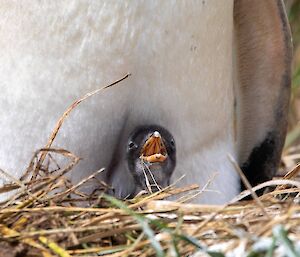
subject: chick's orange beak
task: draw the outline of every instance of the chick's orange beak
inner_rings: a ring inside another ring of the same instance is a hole
[[[147,140],[143,146],[141,152],[140,158],[141,158],[145,161],[152,163],[159,162],[164,162],[167,158],[167,151],[160,134],[158,131],[155,131]]]

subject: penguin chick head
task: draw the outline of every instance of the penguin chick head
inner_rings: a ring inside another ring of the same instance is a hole
[[[175,140],[168,130],[162,127],[155,125],[151,125],[149,126],[141,126],[135,129],[128,139],[127,150],[127,160],[128,168],[139,188],[152,192],[157,191],[169,185],[171,176],[174,170],[176,163],[176,151]]]

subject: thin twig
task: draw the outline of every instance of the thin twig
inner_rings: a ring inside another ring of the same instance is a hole
[[[63,114],[58,121],[45,147],[46,149],[50,148],[63,123],[66,118],[74,108],[76,108],[81,102],[98,93],[119,83],[128,78],[131,74],[126,74],[126,75],[110,84],[103,87],[95,90],[86,94],[82,97],[71,104]],[[40,169],[40,167],[44,161],[46,156],[47,152],[43,152],[37,163],[37,165],[35,169],[34,174]]]
[[[270,217],[267,212],[266,212],[263,204],[258,197],[255,191],[253,191],[252,187],[243,172],[240,168],[236,162],[230,154],[228,154],[228,157],[230,161],[239,175],[242,181],[245,186],[250,192],[253,198],[261,210],[264,215],[265,216],[269,219]]]

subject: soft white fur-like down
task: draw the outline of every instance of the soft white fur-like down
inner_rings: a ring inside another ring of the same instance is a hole
[[[75,180],[85,177],[99,168],[108,166],[122,129],[122,138],[126,138],[135,126],[143,124],[157,124],[165,127],[174,135],[177,147],[177,166],[173,177],[174,181],[183,174],[187,174],[181,183],[187,184],[196,183],[203,187],[212,176],[217,173],[209,188],[213,191],[202,194],[198,201],[204,203],[223,203],[235,196],[239,190],[238,178],[227,157],[227,153],[237,158],[233,132],[233,91],[232,72],[233,1],[224,0],[196,1],[83,1],[74,0],[54,1],[36,1],[2,0],[0,8],[0,128],[0,167],[16,177],[21,175],[35,150],[44,146],[57,120],[71,102],[88,92],[114,81],[129,72],[133,75],[119,85],[109,89],[83,103],[68,117],[55,141],[54,146],[68,149],[83,158],[72,177]],[[123,188],[128,178],[128,187],[132,185],[124,170],[124,166],[121,162],[118,168],[120,176],[115,178],[114,184]]]

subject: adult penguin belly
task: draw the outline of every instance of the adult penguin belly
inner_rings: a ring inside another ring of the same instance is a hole
[[[270,19],[267,25],[267,37],[261,34],[259,23],[254,14],[246,22],[258,25],[252,29],[248,38],[243,21],[238,28],[237,38],[257,39],[256,44],[247,44],[237,40],[238,50],[237,55],[239,70],[238,103],[241,111],[238,118],[238,141],[235,141],[234,126],[233,51],[233,1],[214,1],[181,2],[161,1],[138,2],[126,1],[119,2],[107,1],[88,2],[68,1],[52,1],[48,3],[14,1],[5,1],[0,8],[0,74],[1,78],[0,113],[0,166],[18,178],[26,166],[34,150],[44,145],[55,123],[70,102],[87,92],[106,84],[129,72],[133,75],[120,85],[112,88],[84,103],[69,116],[56,140],[55,146],[66,148],[83,158],[71,178],[77,180],[102,167],[107,167],[106,174],[102,175],[104,179],[110,174],[114,174],[112,182],[119,195],[124,195],[134,187],[134,182],[125,167],[126,158],[122,147],[132,130],[139,125],[156,124],[167,128],[175,138],[177,147],[177,166],[173,175],[173,180],[186,173],[180,184],[197,183],[202,187],[210,180],[210,192],[206,192],[196,201],[206,203],[219,203],[227,201],[240,191],[239,180],[228,159],[229,154],[250,168],[252,162],[248,162],[252,152],[264,142],[269,135],[278,135],[272,129],[276,118],[285,122],[284,114],[287,101],[285,96],[288,86],[284,87],[287,62],[283,61],[286,56],[286,33],[281,1],[265,1],[273,8],[261,10],[258,15]],[[271,151],[267,154],[278,162],[285,126],[279,128],[279,139],[273,139],[277,155]],[[267,111],[273,111],[270,119],[257,121],[256,114],[264,111],[264,98],[269,103]],[[271,93],[272,99],[262,96],[259,87],[266,88],[272,84],[276,94]],[[235,10],[237,19],[242,20],[247,10],[241,10],[247,1],[242,1],[242,5]],[[271,60],[266,62],[265,49],[270,49]],[[242,64],[252,63],[250,72]],[[261,70],[254,65],[258,62],[263,64]],[[265,71],[273,74],[264,80]],[[260,105],[253,104],[258,96]],[[263,169],[257,173],[270,174]],[[256,1],[256,6],[264,5]],[[276,21],[272,22],[274,12]],[[245,90],[239,90],[246,84]],[[250,62],[254,55],[255,62]]]

